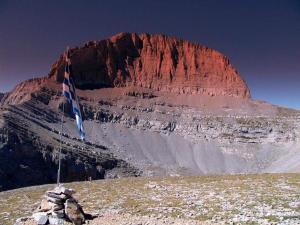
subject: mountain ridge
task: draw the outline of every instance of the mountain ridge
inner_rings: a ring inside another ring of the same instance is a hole
[[[251,97],[249,88],[233,66],[230,63],[228,58],[221,53],[208,47],[164,35],[160,35],[143,33],[139,35],[135,33],[120,33],[107,39],[87,43],[82,47],[76,47],[69,50],[71,58],[74,74],[74,79],[77,87],[83,89],[92,89],[102,87],[116,87],[135,86],[176,93],[201,94],[224,96],[233,96],[247,98]],[[63,54],[52,67],[48,77],[57,81],[62,82],[64,66]]]
[[[64,128],[62,137],[63,167],[62,181],[68,181],[136,176],[189,175],[279,172],[300,172],[299,136],[300,130],[300,111],[278,107],[265,102],[255,100],[251,98],[246,83],[242,83],[240,95],[235,95],[217,86],[212,90],[205,92],[194,92],[190,89],[185,89],[187,83],[182,82],[179,92],[172,83],[167,89],[158,88],[162,79],[153,86],[143,86],[121,83],[111,86],[91,86],[85,81],[92,83],[102,79],[89,71],[95,65],[88,63],[88,57],[75,47],[71,52],[74,68],[75,81],[78,86],[77,90],[87,136],[86,142],[80,142],[70,106],[62,94],[63,62],[62,56],[53,67],[48,77],[30,79],[19,84],[1,100],[0,123],[0,190],[4,190],[37,184],[56,182],[56,177],[61,128],[61,118],[64,114]],[[117,55],[111,63],[117,70],[124,61],[123,54]],[[86,76],[79,73],[80,69],[79,59],[83,59],[82,72],[87,67]],[[93,42],[82,49],[95,51]],[[207,68],[213,67],[220,64],[212,64]],[[187,45],[193,48],[191,44],[181,41]],[[214,59],[206,55],[209,61]],[[112,82],[108,76],[106,82]],[[83,54],[75,57],[77,53]],[[119,80],[117,76],[112,78]]]

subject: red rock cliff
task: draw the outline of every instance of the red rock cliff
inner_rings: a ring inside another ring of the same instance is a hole
[[[178,93],[194,93],[214,95],[221,95],[242,97],[246,98],[250,97],[250,92],[246,84],[235,69],[229,62],[228,58],[222,54],[212,49],[186,41],[180,40],[162,35],[156,35],[128,33],[121,33],[108,39],[96,42],[89,42],[83,47],[70,49],[70,52],[73,68],[74,79],[77,87],[83,89],[89,89],[105,87],[137,86]],[[57,62],[53,65],[49,75],[51,79],[61,82],[63,78],[64,64],[62,55]]]

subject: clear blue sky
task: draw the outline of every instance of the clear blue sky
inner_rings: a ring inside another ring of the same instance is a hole
[[[187,0],[183,1],[165,0],[98,1],[54,0],[45,1],[35,0],[0,0],[0,91],[8,91],[19,82],[29,78],[47,75],[52,64],[66,47],[78,45],[90,40],[99,40],[123,31],[128,32],[137,32],[162,33],[200,43],[216,49],[228,56],[233,64],[246,81],[254,98],[265,100],[275,104],[287,106],[300,109],[300,0]]]

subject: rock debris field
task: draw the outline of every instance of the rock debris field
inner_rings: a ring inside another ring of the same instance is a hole
[[[130,225],[190,224],[285,224],[289,225],[300,224],[300,174],[264,174],[260,175],[208,176],[189,177],[143,178],[133,178],[69,183],[64,185],[77,191],[74,197],[79,201],[85,212],[93,215],[94,219],[86,221],[87,224],[96,225],[101,224]],[[17,218],[28,216],[39,206],[45,192],[52,189],[56,185],[44,185],[13,190],[0,193],[0,225],[14,224]],[[25,224],[35,224],[28,220]]]

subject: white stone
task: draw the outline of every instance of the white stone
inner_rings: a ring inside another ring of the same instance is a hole
[[[75,193],[75,190],[71,189],[68,189],[62,186],[58,186],[60,187],[56,187],[53,192],[59,194],[65,194],[71,196]]]
[[[37,223],[39,225],[43,225],[47,224],[48,218],[47,213],[41,212],[37,212],[39,213],[34,213],[32,216]]]
[[[52,225],[63,225],[64,224],[64,220],[60,218],[58,218],[54,216],[51,216],[50,214],[49,219],[49,224]]]
[[[27,221],[29,218],[30,217],[20,217],[22,218],[18,218],[15,223],[14,225],[18,225],[23,224],[23,222]]]
[[[65,214],[64,215],[64,210],[59,210],[57,211],[53,211],[52,214],[54,217],[60,218],[64,218]]]

